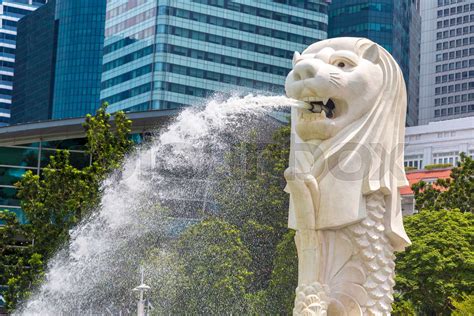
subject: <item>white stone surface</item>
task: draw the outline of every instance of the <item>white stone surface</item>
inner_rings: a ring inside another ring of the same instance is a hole
[[[318,42],[308,47],[302,54],[296,53],[293,60],[293,70],[288,74],[285,86],[288,96],[302,101],[300,106],[292,109],[292,140],[290,152],[290,166],[285,173],[287,184],[286,190],[290,195],[289,227],[296,230],[296,242],[298,253],[298,284],[294,315],[385,315],[390,314],[394,281],[394,250],[403,250],[410,242],[403,228],[399,189],[407,184],[403,166],[403,147],[406,106],[406,90],[401,71],[392,57],[381,47],[367,39],[353,38],[337,38]]]

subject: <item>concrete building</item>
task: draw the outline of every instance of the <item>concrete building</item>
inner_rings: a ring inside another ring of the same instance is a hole
[[[167,0],[159,1],[127,0],[109,0],[107,6],[101,100],[110,102],[110,111],[124,110],[133,111],[156,109],[170,109],[201,102],[206,97],[216,92],[231,92],[237,90],[257,91],[262,90],[282,93],[285,78],[291,67],[291,59],[295,50],[301,51],[310,44],[327,37],[327,1],[320,0],[300,1],[287,0],[235,1],[211,0]]]
[[[79,0],[75,1],[63,0],[50,1],[43,9],[22,19],[19,25],[17,62],[15,66],[18,76],[14,82],[12,113],[12,123],[21,123],[44,120],[52,118],[57,119],[83,116],[89,113],[94,113],[100,104],[100,84],[102,69],[102,55],[106,0]]]
[[[423,169],[426,165],[437,164],[450,164],[455,165],[459,160],[459,153],[463,152],[474,158],[474,117],[469,117],[438,122],[432,122],[426,125],[410,127],[406,129],[405,144],[405,166],[419,169]]]
[[[0,127],[8,125],[10,120],[10,113],[12,101],[12,91],[14,72],[15,54],[17,31],[17,23],[23,16],[27,15],[48,1],[46,0],[1,0],[0,3]]]
[[[421,2],[422,29],[421,44],[420,94],[419,125],[425,124],[429,122],[452,119],[474,115],[474,2],[470,0],[433,0]]]
[[[419,71],[420,63],[419,59],[421,20],[419,9],[419,0],[384,0],[380,1],[354,0],[332,0],[329,9],[329,37],[337,37],[348,36],[368,38],[379,44],[389,51],[398,63],[403,73],[407,88],[408,101],[406,125],[413,126],[417,124],[418,120]]]

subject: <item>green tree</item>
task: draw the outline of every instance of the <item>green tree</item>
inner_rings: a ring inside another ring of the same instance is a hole
[[[457,166],[452,169],[450,178],[446,179],[438,179],[433,184],[429,184],[423,181],[418,182],[412,186],[415,196],[416,204],[416,209],[432,209],[436,210],[457,208],[464,212],[474,212],[474,162],[472,158],[461,152],[461,158]]]
[[[460,301],[456,300],[453,300],[453,304],[455,308],[452,315],[457,316],[474,315],[474,294],[468,294],[470,295],[465,295]]]
[[[160,252],[151,257],[155,271],[167,271],[159,274],[158,282],[166,284],[166,293],[156,289],[153,295],[158,302],[163,295],[171,297],[171,302],[164,303],[159,308],[162,313],[187,314],[264,314],[270,311],[291,311],[292,305],[286,306],[288,300],[293,301],[294,282],[281,289],[277,284],[285,281],[283,274],[286,269],[285,264],[296,263],[287,258],[287,246],[292,252],[295,248],[293,237],[286,237],[287,229],[288,195],[283,191],[285,184],[283,174],[286,167],[289,153],[289,126],[285,126],[275,133],[271,143],[259,144],[254,133],[244,141],[236,144],[226,158],[227,168],[220,169],[217,175],[219,191],[215,195],[219,209],[214,216],[187,229],[176,244],[170,251],[176,254],[170,256]],[[271,289],[267,291],[270,285],[274,261],[280,274],[275,276]],[[293,279],[296,274],[296,265],[291,268],[287,278]],[[290,298],[279,302],[286,290],[290,293]],[[164,261],[175,263],[172,269],[163,266]],[[267,303],[271,293],[272,301],[278,305],[274,307]],[[167,277],[172,276],[173,284],[169,283]]]
[[[100,196],[100,184],[110,172],[120,168],[123,160],[132,145],[130,138],[131,124],[123,112],[116,113],[112,122],[111,115],[106,113],[107,105],[105,102],[97,111],[95,116],[87,115],[83,125],[87,142],[87,152],[91,157],[91,165],[79,170],[71,164],[69,150],[57,150],[55,155],[50,157],[50,162],[42,171],[41,175],[34,174],[30,171],[26,172],[20,181],[16,184],[22,208],[28,221],[27,225],[20,225],[16,222],[4,210],[0,213],[6,224],[0,228],[1,243],[2,249],[15,249],[0,258],[0,267],[7,266],[5,274],[1,280],[3,284],[8,284],[8,291],[6,297],[9,309],[13,309],[18,303],[26,298],[31,290],[41,278],[43,271],[48,259],[69,239],[69,230],[92,211],[98,204]],[[12,247],[18,239],[25,239],[30,246]]]
[[[83,125],[86,133],[87,144],[87,153],[91,155],[92,166],[90,172],[95,174],[98,181],[102,181],[106,175],[115,170],[120,169],[122,163],[125,156],[132,148],[133,142],[130,137],[132,121],[128,119],[123,111],[115,112],[113,121],[111,121],[111,114],[105,112],[109,104],[105,103],[97,110],[95,116],[88,114]]]
[[[250,251],[252,259],[251,270],[254,275],[251,292],[256,293],[268,287],[272,270],[277,245],[287,231],[288,201],[289,197],[283,190],[286,184],[283,174],[286,168],[289,155],[290,127],[285,126],[274,132],[271,143],[259,144],[256,140],[256,134],[250,135],[247,141],[238,143],[227,157],[228,166],[223,172],[218,173],[220,189],[216,197],[219,207],[219,217],[228,222],[237,226],[243,233],[243,242]]]
[[[181,289],[173,314],[208,315],[225,315],[232,314],[239,315],[248,313],[249,307],[246,295],[247,289],[251,282],[252,274],[249,270],[251,259],[249,251],[242,242],[240,232],[237,227],[218,219],[207,219],[198,224],[192,226],[181,235],[177,243],[175,250],[178,256],[180,269],[186,280]]]
[[[462,153],[460,161],[456,167],[452,169],[450,179],[439,179],[432,184],[428,184],[422,181],[413,185],[412,188],[415,194],[416,206],[420,213],[405,218],[405,227],[413,244],[403,253],[397,254],[397,283],[396,288],[400,294],[400,298],[394,306],[412,305],[419,314],[449,314],[453,308],[453,302],[461,300],[464,295],[471,295],[473,290],[474,261],[472,220],[473,221],[474,190],[473,159]]]
[[[33,281],[36,274],[34,269],[41,258],[38,254],[33,253],[31,241],[31,226],[27,224],[22,226],[14,213],[7,210],[0,211],[0,220],[3,224],[0,228],[0,284],[9,286],[3,295],[6,300],[6,308],[10,309],[14,307],[14,302],[29,294],[22,291],[15,290],[21,286],[29,287],[29,283]],[[32,270],[28,264],[29,260],[33,266]],[[23,283],[17,285],[16,283]]]
[[[459,300],[467,293],[472,293],[474,285],[474,215],[468,212],[464,213],[456,209],[453,210],[424,210],[416,214],[405,218],[405,229],[413,244],[403,252],[397,254],[396,271],[396,291],[413,304],[417,312],[423,315],[441,315],[449,314],[452,309],[451,299]]]
[[[266,313],[272,315],[291,315],[295,298],[295,290],[297,286],[298,274],[298,262],[296,246],[294,240],[295,232],[290,229],[283,237],[276,249],[273,269],[269,286],[265,291]]]
[[[43,275],[44,263],[41,255],[37,253],[33,253],[26,261],[24,257],[19,257],[15,265],[15,269],[7,282],[7,291],[5,295],[6,302],[6,306],[8,309],[12,309],[16,306],[15,302],[23,301],[30,296],[32,289],[39,285],[41,278]]]
[[[96,189],[94,181],[94,175],[88,172],[89,167],[81,171],[70,164],[68,150],[61,150],[51,157],[50,163],[42,171],[41,177],[28,170],[17,185],[18,191],[18,196],[21,200],[21,205],[31,228],[35,244],[35,250],[48,259],[56,251],[57,247],[68,239],[68,230],[84,216],[85,210],[89,208],[96,197]]]
[[[416,315],[414,307],[411,301],[403,299],[400,295],[394,295],[394,302],[392,305],[392,312],[391,314],[395,316],[414,316]]]
[[[68,240],[69,229],[76,224],[92,210],[98,203],[100,195],[100,184],[110,172],[119,169],[125,155],[130,150],[132,143],[130,136],[131,121],[127,119],[123,112],[116,112],[113,127],[111,121],[111,115],[106,112],[107,106],[105,102],[97,111],[95,116],[87,115],[83,124],[85,131],[87,152],[91,157],[92,164],[82,169],[72,166],[69,152],[65,150],[58,150],[55,155],[50,157],[50,162],[42,171],[41,177],[28,171],[17,184],[18,196],[21,200],[21,206],[32,228],[35,241],[35,249],[47,259],[52,255],[61,244]]]

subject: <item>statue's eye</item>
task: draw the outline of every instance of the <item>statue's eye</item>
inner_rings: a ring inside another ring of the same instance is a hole
[[[337,65],[337,67],[344,68],[345,67],[345,63],[343,62],[339,62]]]

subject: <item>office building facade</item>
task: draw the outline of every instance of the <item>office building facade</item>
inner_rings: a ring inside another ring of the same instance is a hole
[[[0,127],[8,125],[10,121],[11,112],[13,80],[14,76],[15,53],[17,33],[17,23],[21,18],[35,10],[47,1],[45,0],[0,0],[0,7],[0,80]]]
[[[56,9],[56,19],[58,24],[54,90],[52,110],[52,118],[57,119],[83,116],[89,113],[94,113],[100,105],[100,84],[102,68],[102,54],[104,35],[106,4],[106,0],[57,0]]]
[[[53,88],[54,84],[55,57],[56,43],[55,20],[55,0],[50,0],[49,2],[27,16],[23,18],[18,22],[17,31],[15,75],[13,82],[12,102],[10,124],[16,124],[24,122],[30,122],[46,120],[51,118]]]
[[[434,0],[432,1],[423,1],[421,6],[422,26],[420,84],[420,100],[419,123],[424,124],[434,121],[452,119],[474,115],[474,2],[470,0]]]
[[[411,126],[416,125],[418,120],[419,72],[419,59],[421,19],[419,9],[419,0],[379,0],[375,1],[359,0],[332,0],[329,9],[329,38],[347,36],[368,38],[379,44],[390,52],[398,63],[403,73],[407,87],[408,101],[406,125]]]
[[[406,167],[418,169],[423,169],[426,165],[441,164],[450,164],[454,167],[459,160],[461,151],[474,159],[474,117],[466,117],[457,119],[447,120],[440,122],[431,122],[427,124],[407,128],[405,138],[405,153],[404,162]]]
[[[24,18],[19,22],[17,52],[17,61],[15,65],[15,70],[18,74],[13,86],[13,101],[11,122],[15,124],[53,119],[58,119],[84,116],[95,111],[100,105],[100,84],[102,68],[102,54],[104,33],[106,0],[79,0],[75,1],[63,0],[50,1],[36,12]]]
[[[290,70],[293,51],[302,50],[310,44],[327,37],[327,1],[264,0],[260,1],[243,0],[238,2],[219,0],[164,0],[160,2],[140,0],[109,0],[107,6],[101,99],[110,103],[110,110],[140,111],[154,109],[170,109],[202,102],[204,98],[216,92],[251,91],[266,91],[282,93],[285,77]]]

